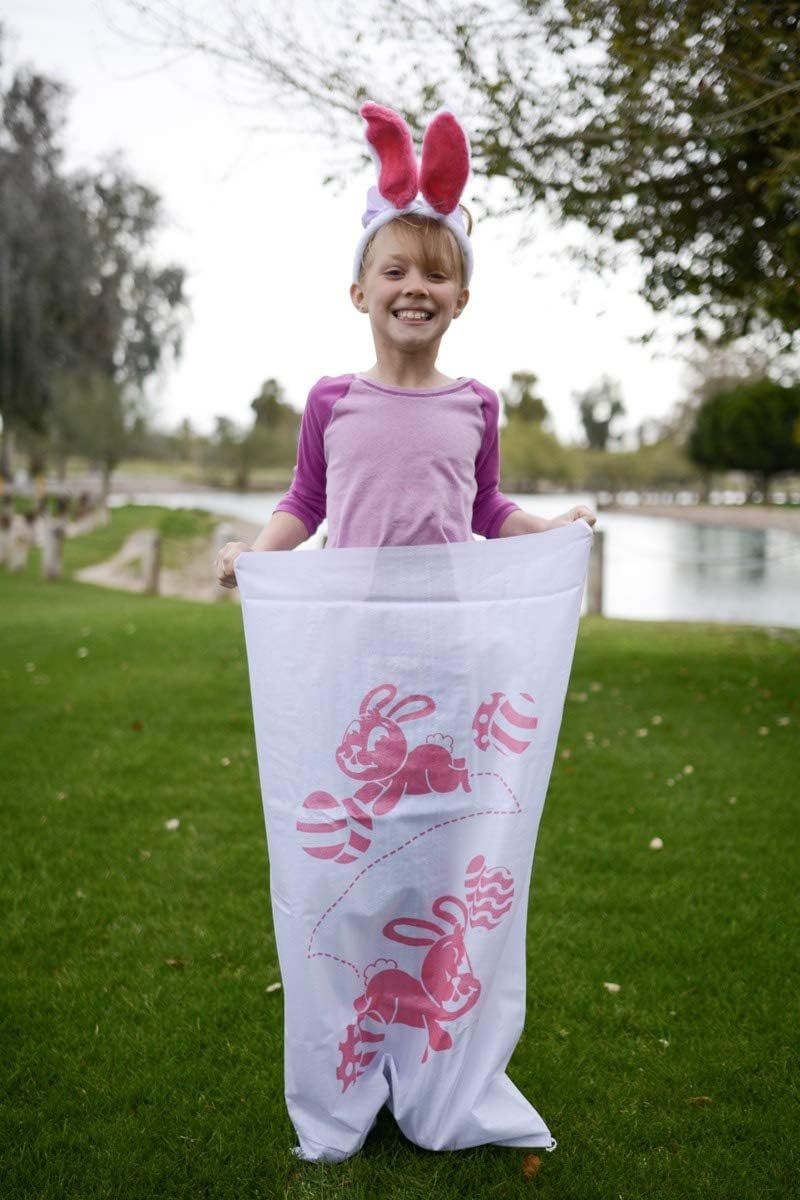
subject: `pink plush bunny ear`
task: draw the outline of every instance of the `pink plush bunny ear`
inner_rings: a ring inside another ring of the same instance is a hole
[[[451,111],[443,110],[434,115],[426,130],[423,141],[420,174],[420,189],[425,199],[437,213],[447,215],[457,208],[469,175],[470,161],[468,140],[460,124]]]
[[[367,123],[366,137],[379,167],[378,192],[398,210],[405,209],[416,197],[418,190],[418,169],[410,130],[400,115],[389,109],[368,101],[360,108],[360,114]]]

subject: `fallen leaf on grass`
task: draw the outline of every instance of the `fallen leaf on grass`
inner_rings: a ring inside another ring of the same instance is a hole
[[[138,720],[136,720],[131,723],[131,729],[134,731],[141,731],[143,727],[142,722]]]
[[[526,1178],[531,1179],[535,1178],[541,1167],[541,1160],[539,1156],[533,1154],[525,1155],[522,1165],[522,1171]]]
[[[189,965],[190,961],[182,960],[175,957],[171,957],[164,960],[165,964],[166,965],[172,968],[182,969]]]
[[[703,1095],[700,1095],[688,1098],[688,1103],[698,1106],[708,1106],[714,1103],[711,1097]]]

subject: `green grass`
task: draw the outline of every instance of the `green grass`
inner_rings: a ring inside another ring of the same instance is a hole
[[[108,559],[118,551],[128,536],[138,529],[158,529],[162,536],[162,563],[168,567],[179,566],[189,552],[201,541],[208,542],[220,519],[207,512],[195,509],[167,509],[156,506],[123,505],[110,510],[111,520],[106,527],[101,526],[82,536],[64,541],[63,555],[64,569],[67,576],[80,569]],[[28,578],[35,578],[39,572],[39,553],[33,552],[28,569]]]
[[[531,1181],[522,1172],[526,1152],[487,1147],[438,1156],[407,1143],[385,1111],[360,1154],[338,1167],[298,1163],[282,1093],[282,996],[264,989],[279,977],[268,902],[267,864],[239,608],[129,595],[69,582],[45,585],[31,572],[17,579],[0,572],[3,800],[2,1051],[6,1093],[0,1107],[2,1200],[333,1198],[372,1200],[538,1196],[559,1200],[755,1200],[790,1197],[798,1173],[791,1079],[796,1075],[797,969],[795,910],[800,749],[797,729],[798,634],[584,620],[537,852],[530,913],[527,1024],[509,1073],[540,1110],[560,1143]],[[665,841],[661,851],[647,849],[653,835]]]

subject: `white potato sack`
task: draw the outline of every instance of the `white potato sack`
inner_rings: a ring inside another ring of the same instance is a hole
[[[545,1122],[505,1073],[525,1020],[527,910],[534,850],[571,668],[592,534],[584,520],[543,533],[453,544],[239,554],[235,569],[241,594],[270,870],[271,901],[284,995],[284,1060],[286,1101],[299,1143],[294,1152],[305,1161],[341,1161],[359,1150],[385,1103],[406,1136],[422,1148],[450,1150],[485,1144],[552,1149],[556,1144]]]

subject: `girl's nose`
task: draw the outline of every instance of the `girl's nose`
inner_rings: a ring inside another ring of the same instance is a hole
[[[412,271],[407,275],[404,290],[412,293],[427,292],[427,285],[424,275],[416,271]]]

